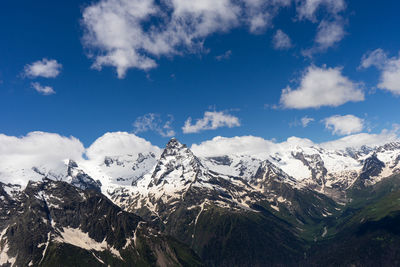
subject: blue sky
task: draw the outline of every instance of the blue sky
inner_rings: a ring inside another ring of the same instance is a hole
[[[66,136],[75,136],[87,146],[106,132],[123,131],[131,132],[162,146],[172,135],[189,144],[201,142],[220,135],[228,137],[250,135],[281,141],[291,136],[305,137],[317,142],[323,142],[362,132],[379,133],[384,129],[391,130],[399,123],[400,65],[400,36],[398,32],[400,3],[396,1],[370,1],[298,0],[249,1],[253,7],[241,1],[219,0],[220,5],[212,5],[210,0],[199,1],[199,5],[187,0],[161,1],[112,0],[94,1],[14,1],[2,1],[0,11],[0,133],[11,136],[22,136],[33,131],[51,132]]]

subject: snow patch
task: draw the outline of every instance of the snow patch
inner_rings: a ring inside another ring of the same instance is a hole
[[[6,264],[9,263],[12,267],[15,263],[16,259],[16,257],[9,257],[8,254],[9,246],[7,240],[6,243],[2,246],[0,254],[0,265]]]
[[[81,229],[77,228],[64,227],[61,232],[61,237],[58,237],[54,240],[62,243],[66,243],[82,248],[86,250],[93,250],[100,251],[109,250],[112,254],[121,259],[120,252],[106,243],[105,239],[100,243],[89,237],[88,233],[84,233]]]
[[[5,237],[6,234],[8,229],[8,225],[0,234],[0,265],[6,264],[9,263],[12,267],[15,263],[16,259],[16,257],[9,257],[8,253],[9,249],[7,237]],[[4,242],[3,244],[3,240],[5,240]]]
[[[274,205],[271,205],[269,206],[278,212],[280,211],[279,207]]]

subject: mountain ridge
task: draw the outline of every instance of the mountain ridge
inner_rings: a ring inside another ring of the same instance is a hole
[[[336,151],[313,147],[295,147],[291,150],[282,150],[262,158],[249,155],[224,155],[216,157],[198,157],[186,146],[173,137],[158,158],[150,151],[117,156],[105,156],[95,162],[65,160],[57,170],[33,166],[31,171],[36,178],[25,186],[0,183],[0,198],[4,201],[0,207],[1,252],[0,265],[29,264],[40,265],[44,262],[55,262],[59,260],[54,253],[68,253],[74,251],[91,262],[115,265],[130,261],[153,265],[185,264],[185,260],[201,265],[200,260],[207,266],[246,266],[246,262],[253,262],[252,266],[273,265],[296,265],[301,259],[309,263],[319,261],[318,256],[311,253],[311,258],[302,259],[314,242],[326,242],[332,235],[336,241],[343,231],[357,228],[341,227],[340,223],[347,225],[357,217],[358,212],[375,201],[377,203],[393,190],[400,190],[396,178],[399,172],[400,152],[400,143],[391,143],[373,148],[366,147]],[[94,220],[103,220],[95,213],[91,219],[78,214],[76,218],[88,218],[79,224],[65,217],[67,212],[75,213],[85,207],[95,211],[102,200],[113,213],[100,213],[106,221],[115,223],[113,217],[122,212],[127,215],[118,224],[125,225],[127,219],[139,222],[124,234],[113,237],[115,225],[108,225],[105,230],[90,228]],[[16,244],[32,220],[37,221],[40,228],[29,246],[52,243],[50,251],[35,249],[31,257],[27,251],[24,255],[14,252],[29,250]],[[144,235],[151,238],[143,255],[139,253],[135,242],[134,250],[142,256],[133,258],[124,252],[127,243],[133,243],[132,231],[141,225],[147,227]],[[10,236],[9,230],[17,213],[30,219],[19,223],[17,237]],[[377,198],[359,197],[373,189],[389,183],[380,192]],[[169,251],[172,247],[177,245],[185,256]],[[292,175],[297,168],[301,176],[308,173],[308,178],[298,179],[298,175]],[[86,240],[92,245],[88,246],[75,240]],[[22,261],[21,257],[30,258],[29,262]],[[245,253],[238,244],[245,244]],[[356,236],[352,242],[358,242]]]

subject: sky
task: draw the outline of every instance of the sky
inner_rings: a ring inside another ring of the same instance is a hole
[[[400,35],[398,30],[400,2],[392,0],[374,1],[320,0],[158,0],[135,0],[49,1],[7,0],[0,3],[0,133],[5,141],[0,145],[7,146],[16,138],[28,138],[31,132],[40,131],[78,139],[86,148],[107,132],[126,132],[143,138],[158,146],[164,146],[173,135],[188,145],[204,142],[218,136],[230,138],[238,136],[253,136],[282,143],[292,136],[309,139],[317,143],[324,143],[334,140],[355,140],[359,136],[378,137],[382,134],[397,134],[399,124],[400,84]]]

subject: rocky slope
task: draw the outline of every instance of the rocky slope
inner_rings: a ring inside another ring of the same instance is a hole
[[[82,190],[67,183],[45,179],[41,182],[30,182],[25,189],[18,194],[12,195],[4,189],[11,187],[1,183],[0,196],[3,200],[0,207],[1,213],[8,216],[2,216],[0,240],[0,266],[129,266],[135,265],[150,266],[158,265],[165,266],[201,265],[200,260],[189,248],[172,238],[164,235],[153,228],[137,215],[123,211],[103,195],[95,190],[91,189]]]
[[[252,262],[256,265],[273,264],[280,262],[295,263],[296,259],[302,252],[303,243],[298,237],[312,232],[308,225],[312,222],[319,221],[336,211],[337,204],[327,197],[304,186],[268,161],[260,161],[255,173],[248,177],[239,177],[218,173],[210,169],[184,145],[173,138],[167,145],[152,173],[147,175],[137,183],[136,187],[126,191],[123,197],[113,196],[113,200],[128,210],[139,214],[144,218],[157,224],[166,233],[191,246],[208,265],[227,266],[240,263]],[[232,242],[246,246],[245,253],[240,245],[231,247],[224,253],[214,254]],[[293,254],[293,257],[284,256]]]
[[[210,157],[197,157],[190,149],[174,138],[169,141],[161,155],[149,151],[116,156],[106,156],[100,160],[64,161],[56,168],[35,165],[29,170],[9,170],[7,182],[22,175],[32,177],[33,181],[26,185],[0,184],[0,205],[0,265],[24,266],[29,265],[55,265],[62,259],[68,259],[69,266],[78,264],[122,266],[131,264],[168,266],[173,265],[241,266],[294,265],[305,260],[304,265],[319,263],[323,259],[311,251],[319,251],[321,244],[327,244],[335,251],[336,245],[344,241],[339,237],[354,234],[365,222],[358,218],[359,212],[397,190],[400,168],[400,143],[391,143],[377,147],[363,147],[359,149],[329,150],[319,147],[304,147],[294,146],[257,156],[236,154]],[[353,238],[352,244],[361,246],[362,239]],[[379,218],[386,221],[395,212]],[[79,255],[79,264],[73,255]]]

